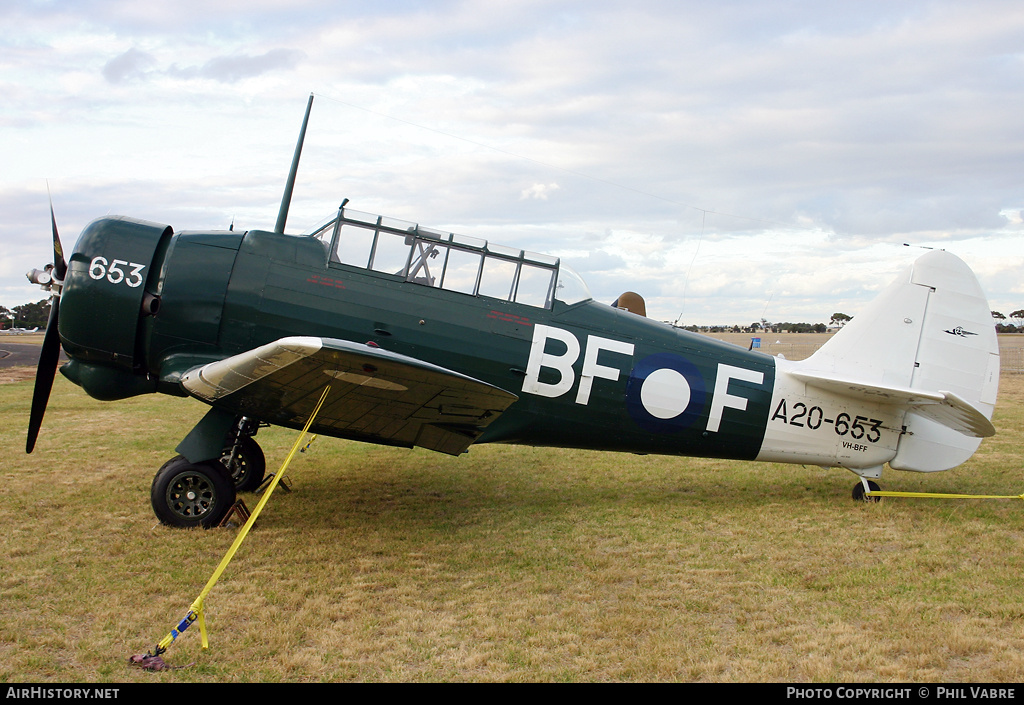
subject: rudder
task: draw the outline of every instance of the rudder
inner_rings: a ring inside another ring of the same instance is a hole
[[[999,356],[998,341],[988,302],[974,274],[962,260],[945,251],[934,251],[922,257],[914,265],[911,281],[930,290],[911,387],[919,389],[951,392],[965,400],[991,419],[997,395],[999,376]],[[950,469],[970,458],[982,439],[952,432],[942,425],[915,412],[909,412],[904,423],[906,430],[899,443],[897,454],[890,463],[892,468],[925,472]]]

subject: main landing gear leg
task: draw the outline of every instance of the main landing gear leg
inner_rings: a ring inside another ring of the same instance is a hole
[[[151,503],[158,519],[166,525],[185,528],[198,526],[209,527],[218,525],[234,504],[237,491],[251,491],[261,484],[265,471],[265,460],[262,450],[252,437],[259,428],[259,420],[240,417],[212,408],[176,448],[180,454],[163,465],[156,474],[151,489]]]
[[[257,442],[253,438],[259,428],[259,421],[247,417],[240,417],[220,458],[220,462],[227,468],[238,492],[251,492],[256,490],[263,481],[265,473],[265,456]]]

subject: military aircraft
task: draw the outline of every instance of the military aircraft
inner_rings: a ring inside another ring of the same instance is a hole
[[[98,400],[116,400],[147,393],[193,396],[211,407],[157,472],[151,490],[152,507],[162,523],[182,527],[215,525],[229,510],[239,490],[252,490],[264,476],[264,456],[253,436],[267,423],[301,430],[326,384],[331,393],[311,430],[317,434],[459,455],[475,443],[493,442],[844,467],[859,476],[853,496],[868,499],[884,467],[922,472],[946,470],[965,462],[994,428],[991,422],[999,376],[999,351],[987,301],[974,274],[958,257],[937,249],[923,255],[812,357],[798,363],[707,338],[644,317],[641,297],[629,291],[611,306],[593,300],[583,280],[560,259],[351,209],[347,200],[322,225],[301,236],[284,230],[312,100],[310,96],[275,230],[176,231],[169,225],[122,217],[102,217],[87,226],[65,262],[51,205],[54,263],[28,276],[53,294],[33,398],[26,451],[34,449],[62,345],[69,359],[60,372]]]

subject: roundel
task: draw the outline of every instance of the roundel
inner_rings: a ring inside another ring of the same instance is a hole
[[[630,415],[641,428],[652,432],[665,433],[682,430],[693,424],[699,417],[704,408],[706,392],[703,379],[695,365],[680,356],[669,353],[658,353],[640,360],[631,371],[626,388],[626,404]]]

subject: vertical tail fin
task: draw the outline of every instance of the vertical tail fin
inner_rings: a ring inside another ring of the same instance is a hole
[[[806,371],[857,379],[871,386],[908,388],[929,393],[943,394],[991,419],[997,393],[999,373],[998,343],[988,303],[973,272],[962,260],[947,252],[935,249],[919,258],[882,293],[805,363]],[[894,458],[889,463],[892,468],[926,472],[949,469],[967,460],[977,448],[981,439],[959,432],[933,414],[926,415],[911,404],[904,415],[902,435]]]

